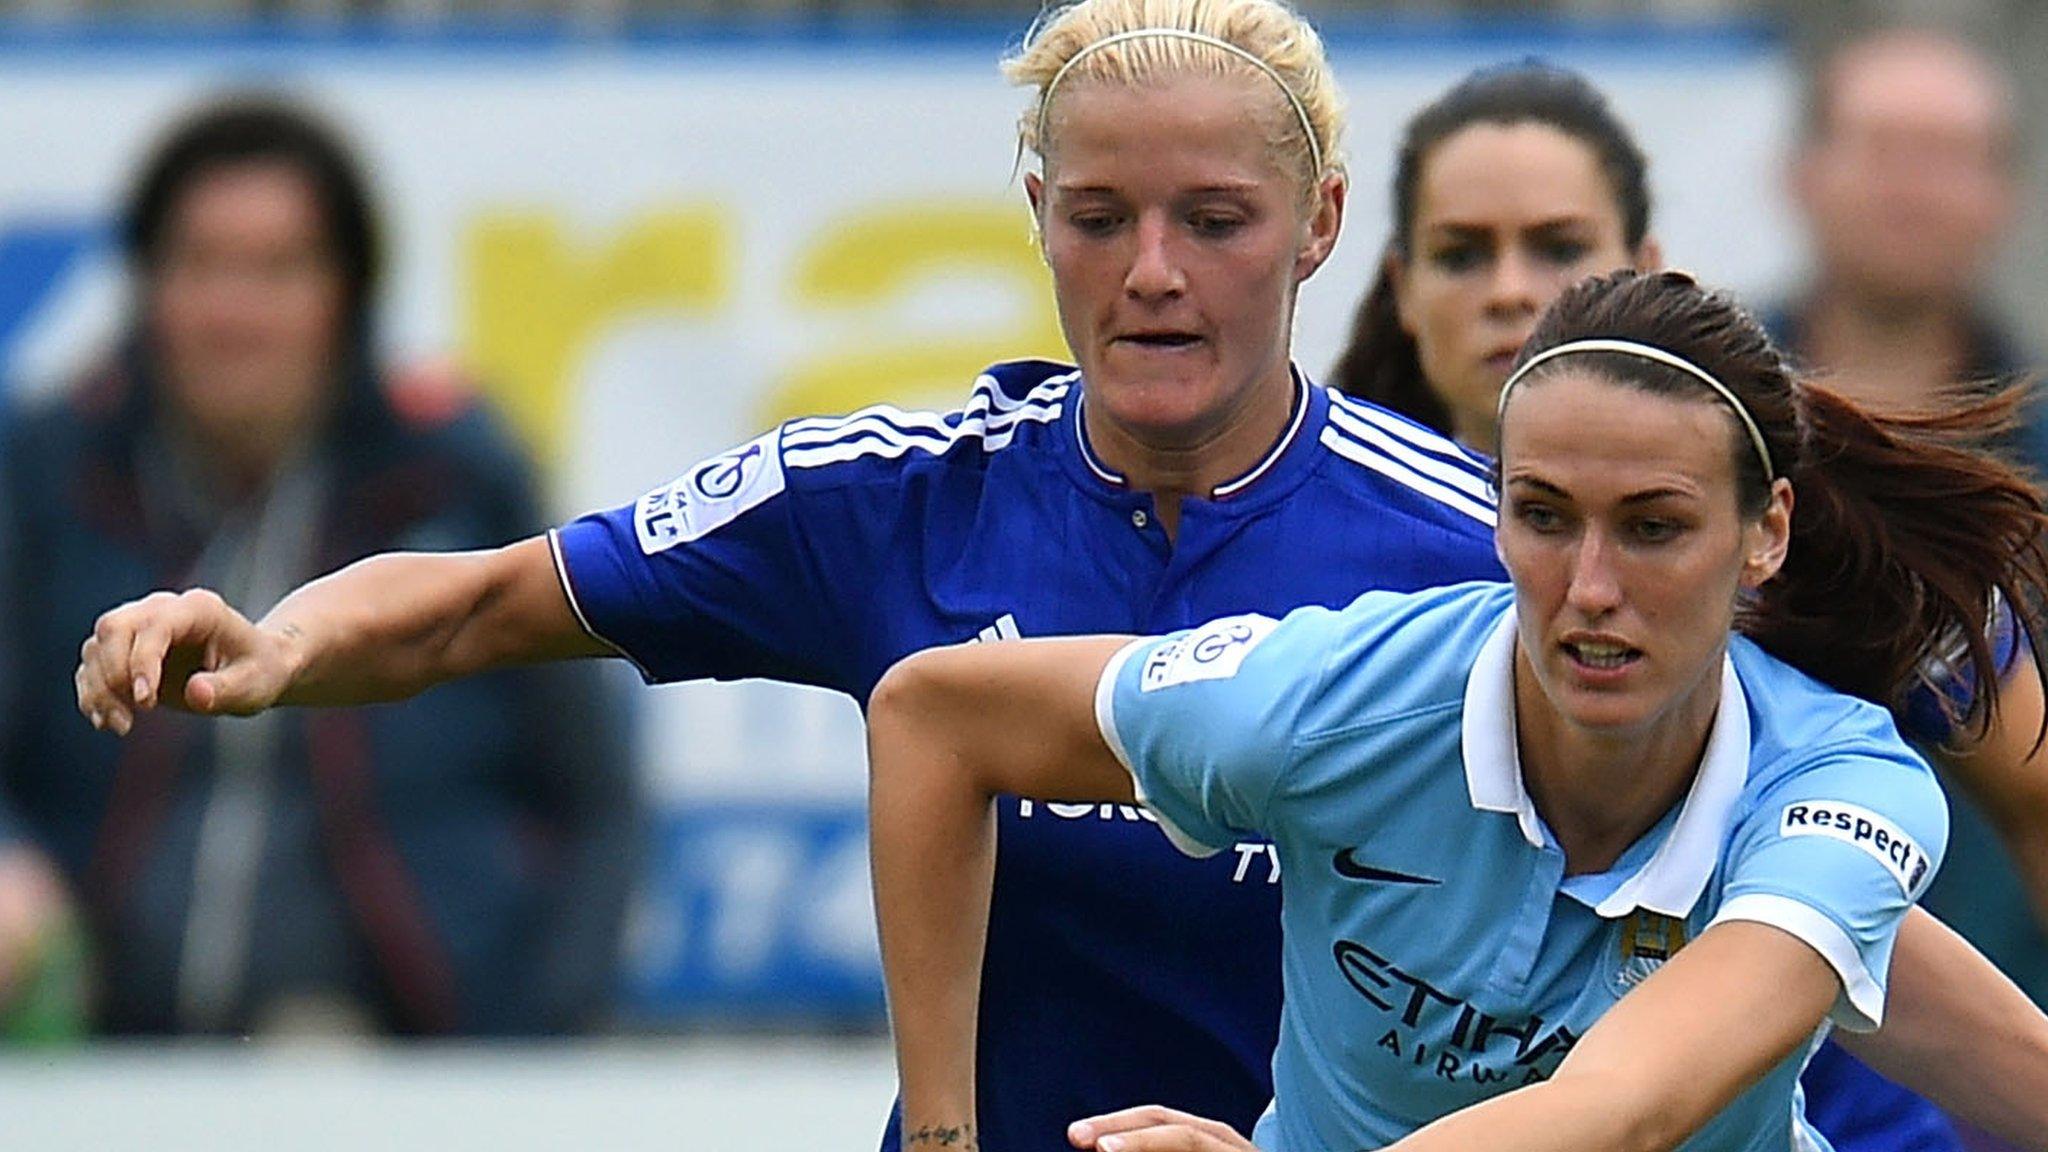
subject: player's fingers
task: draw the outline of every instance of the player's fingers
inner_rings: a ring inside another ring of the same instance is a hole
[[[174,643],[187,640],[195,633],[204,634],[209,603],[192,592],[178,594],[156,592],[136,603],[138,622],[133,628],[125,673],[127,680],[120,685],[138,710],[154,706],[162,684],[166,660]]]
[[[243,652],[215,668],[193,673],[185,682],[183,702],[190,710],[208,714],[250,715],[269,707],[275,700],[278,690],[272,668],[259,653]]]
[[[81,660],[89,658],[95,680],[113,700],[123,705],[131,703],[132,675],[127,662],[132,649],[135,628],[144,614],[142,602],[131,602],[101,614],[95,622],[87,648],[81,650]]]
[[[97,729],[108,730],[110,716],[117,707],[100,684],[95,668],[94,654],[90,650],[96,641],[89,639],[74,673],[74,685],[79,711]]]
[[[187,680],[184,690],[183,704],[192,711],[207,714],[230,711],[229,695],[223,684],[224,676],[220,673],[203,672],[196,673]]]
[[[1173,1123],[1100,1136],[1091,1146],[1098,1152],[1255,1152],[1253,1146],[1232,1133],[1222,1136],[1190,1124]]]
[[[1255,1146],[1227,1125],[1218,1121],[1158,1105],[1145,1105],[1083,1119],[1069,1126],[1069,1140],[1078,1148],[1105,1148],[1107,1152],[1115,1152],[1119,1144],[1127,1148],[1167,1150],[1180,1147],[1255,1152]],[[1144,1142],[1133,1146],[1125,1142],[1141,1134]],[[1188,1144],[1174,1143],[1196,1138],[1200,1141]]]
[[[109,662],[104,651],[105,646],[96,634],[87,638],[81,648],[79,666],[74,676],[74,684],[81,712],[98,728],[124,734],[130,718],[125,700],[109,683],[107,676]]]

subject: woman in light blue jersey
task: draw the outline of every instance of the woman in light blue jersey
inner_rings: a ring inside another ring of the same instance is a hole
[[[1495,452],[1493,416],[1501,385],[1543,309],[1565,288],[1587,275],[1623,267],[1656,268],[1664,257],[1655,238],[1645,155],[1600,91],[1575,72],[1534,60],[1475,71],[1415,114],[1404,129],[1392,176],[1390,236],[1376,282],[1358,310],[1350,342],[1329,377],[1332,387],[1400,412],[1481,452]],[[1873,1074],[1834,1043],[1818,1051],[1804,1078],[1810,1118],[1841,1152],[1952,1152],[1963,1145],[1945,1118],[1926,1102]],[[2048,823],[2034,738],[2042,713],[2030,659],[2021,659],[2005,674],[2015,687],[1999,723],[1983,738],[1938,761],[1954,780],[1991,808],[2012,860],[2030,860],[2026,846]],[[1949,746],[1952,734],[1925,698],[1899,715],[1903,731],[1929,746]]]
[[[1147,802],[1180,844],[1199,852],[1251,832],[1272,836],[1282,861],[1287,1007],[1275,1061],[1276,1101],[1255,1132],[1267,1152],[1334,1149],[1825,1148],[1796,1108],[1795,1076],[1830,1022],[1869,1031],[1882,1019],[1892,940],[1943,851],[1946,812],[1930,771],[1898,737],[1884,708],[1911,690],[1928,657],[1960,646],[1979,683],[1998,685],[1998,655],[1985,627],[1995,596],[2032,606],[2048,588],[2041,496],[2005,465],[1966,446],[1969,436],[2010,413],[2010,396],[1937,420],[1880,418],[1791,375],[1754,320],[1681,274],[1624,272],[1566,291],[1539,327],[1502,393],[1499,550],[1514,582],[1406,596],[1371,593],[1344,610],[1232,618],[1168,638],[1063,641],[925,653],[890,672],[871,701],[874,865],[907,1115],[938,1129],[971,1124],[974,985],[986,888],[985,814],[991,793]],[[1076,1123],[1073,1143],[1106,1150],[1246,1147],[1227,1127],[1142,1107]],[[1970,700],[1963,725],[1988,724],[2000,707],[1996,688]]]

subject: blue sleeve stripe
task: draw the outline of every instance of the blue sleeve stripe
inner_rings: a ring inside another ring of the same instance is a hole
[[[1495,525],[1497,518],[1491,499],[1475,499],[1467,493],[1422,473],[1380,450],[1345,436],[1334,422],[1324,428],[1320,442],[1338,456],[1376,472],[1434,501],[1472,518],[1490,528]]]
[[[1848,933],[1826,914],[1795,898],[1771,893],[1752,892],[1737,895],[1720,908],[1707,927],[1727,921],[1746,921],[1767,924],[1786,932],[1813,948],[1833,969],[1842,983],[1842,994],[1831,1014],[1836,1023],[1853,1032],[1875,1031],[1882,1022],[1885,991],[1868,970],[1861,953]]]

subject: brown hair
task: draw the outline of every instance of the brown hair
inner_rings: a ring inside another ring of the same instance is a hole
[[[1429,156],[1449,138],[1476,124],[1545,126],[1585,145],[1596,157],[1612,193],[1628,249],[1639,249],[1648,231],[1651,209],[1646,158],[1599,88],[1578,73],[1539,60],[1526,59],[1473,72],[1409,119],[1397,152],[1391,199],[1393,214],[1388,253],[1408,256],[1411,250],[1421,171]],[[1374,283],[1355,314],[1349,340],[1327,382],[1344,393],[1379,404],[1449,436],[1451,415],[1422,372],[1415,340],[1401,327],[1388,263],[1383,259]]]
[[[1684,358],[1721,381],[1742,403],[1762,434],[1775,469],[1792,483],[1796,495],[1788,553],[1780,571],[1738,609],[1737,627],[1771,653],[1836,688],[1905,713],[1909,698],[1922,687],[1935,689],[1950,723],[1969,738],[1983,735],[1996,712],[1999,680],[2012,648],[1999,639],[2001,600],[2029,646],[2041,635],[2041,606],[2048,603],[2048,512],[2039,489],[1987,446],[2009,427],[2023,396],[2018,386],[1956,396],[1937,412],[1876,412],[1795,374],[1757,321],[1725,294],[1706,290],[1684,273],[1625,271],[1581,281],[1554,302],[1519,355],[1522,362],[1568,341],[1602,337],[1646,343]],[[1585,351],[1537,366],[1530,378],[1540,379],[1567,364],[1627,387],[1658,394],[1703,394],[1707,386],[1683,371],[1625,354]],[[1763,464],[1729,412],[1740,509],[1750,517],[1762,513],[1770,492]],[[1976,690],[1954,692],[1957,676]],[[2048,664],[2036,668],[2048,689]]]

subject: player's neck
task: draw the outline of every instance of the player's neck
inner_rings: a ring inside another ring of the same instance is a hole
[[[1572,724],[1543,698],[1541,688],[1518,661],[1516,680],[1516,726],[1518,751],[1525,790],[1565,855],[1567,875],[1604,872],[1688,794],[1700,768],[1720,698],[1720,676],[1712,675],[1702,687],[1643,730],[1620,732],[1589,729]]]
[[[1081,413],[1090,446],[1106,466],[1121,475],[1133,490],[1151,494],[1162,527],[1171,536],[1177,533],[1180,506],[1185,499],[1209,499],[1217,488],[1245,476],[1272,452],[1292,422],[1300,392],[1290,372],[1283,367],[1286,379],[1256,388],[1243,404],[1209,426],[1180,435],[1126,428],[1113,421],[1100,405],[1085,405]]]
[[[1827,382],[1863,401],[1907,407],[1923,405],[1939,390],[1953,383],[1966,368],[1969,350],[1967,314],[1963,309],[1944,302],[1881,299],[1837,289],[1820,292],[1804,318],[1802,358],[1824,371]]]

